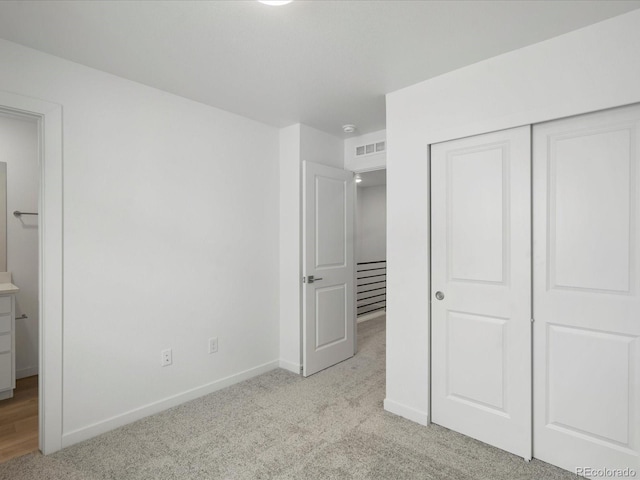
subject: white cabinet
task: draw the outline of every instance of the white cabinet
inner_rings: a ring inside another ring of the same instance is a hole
[[[13,391],[15,387],[15,294],[0,294],[0,400],[13,397]]]

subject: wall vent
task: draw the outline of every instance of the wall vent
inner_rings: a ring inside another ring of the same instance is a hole
[[[379,142],[360,146],[356,146],[356,156],[360,156],[369,155],[385,151],[386,147],[386,141]]]

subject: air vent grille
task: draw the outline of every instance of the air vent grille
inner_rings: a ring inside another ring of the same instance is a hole
[[[356,156],[361,156],[374,154],[379,153],[385,151],[386,147],[386,141],[381,142],[373,143],[356,147]]]

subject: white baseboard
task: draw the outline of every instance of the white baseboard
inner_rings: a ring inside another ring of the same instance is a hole
[[[384,403],[384,410],[389,412],[400,416],[417,423],[423,425],[428,425],[429,420],[428,413],[407,406],[385,398]]]
[[[13,398],[14,394],[14,390],[12,389],[11,389],[1,392],[0,393],[0,400],[4,400],[6,399]]]
[[[31,376],[38,375],[38,366],[31,366],[33,367],[28,367],[17,370],[16,371],[16,379],[26,378]]]
[[[280,358],[279,363],[279,367],[297,374],[300,374],[301,370],[301,365],[296,363],[290,362],[286,360]]]
[[[362,315],[362,316],[357,317],[357,323],[361,323],[381,316],[386,315],[386,310],[381,310],[374,312]]]
[[[275,360],[196,388],[166,398],[110,418],[67,433],[62,434],[62,447],[64,448],[141,419],[189,401],[214,392],[237,383],[278,368],[279,361]]]

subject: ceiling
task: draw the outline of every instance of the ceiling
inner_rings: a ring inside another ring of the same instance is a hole
[[[296,1],[284,7],[270,7],[254,1],[45,1],[0,1],[0,37],[95,68],[278,127],[301,123],[342,136],[341,125],[352,122],[358,126],[357,135],[385,128],[385,94],[492,56],[529,45],[640,7],[640,0],[628,1],[364,1]]]
[[[359,187],[366,187],[386,185],[386,169],[371,171],[357,174],[361,177],[362,181],[356,184]]]

